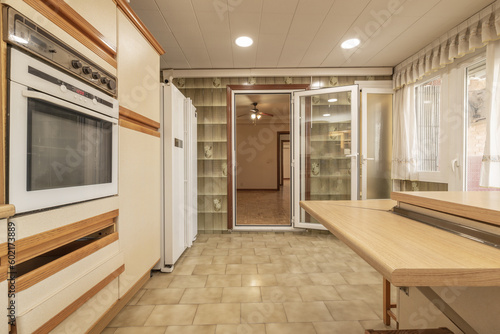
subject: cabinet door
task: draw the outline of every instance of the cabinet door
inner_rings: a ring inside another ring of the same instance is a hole
[[[299,201],[322,200],[359,200],[359,153],[358,134],[359,90],[357,85],[307,91],[294,93],[294,182],[293,186],[294,206],[294,227],[323,229],[325,228],[299,207]]]

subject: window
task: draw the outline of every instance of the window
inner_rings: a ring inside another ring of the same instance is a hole
[[[417,170],[420,172],[435,172],[439,171],[439,136],[440,114],[440,100],[442,80],[441,77],[436,77],[416,87],[415,92],[416,128],[418,144],[418,149],[416,153],[417,159]]]

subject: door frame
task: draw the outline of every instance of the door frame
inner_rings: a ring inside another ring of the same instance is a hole
[[[289,143],[290,139],[286,140],[281,140],[281,135],[290,135],[290,131],[278,131],[277,134],[277,158],[278,162],[277,171],[277,190],[279,190],[281,185],[283,184],[283,168],[282,164],[283,160],[283,143],[288,141]],[[292,111],[290,106],[290,113]]]
[[[235,225],[235,193],[236,191],[234,186],[235,170],[234,171],[235,166],[233,162],[235,145],[234,130],[233,124],[234,120],[234,105],[233,94],[257,94],[263,91],[265,92],[261,94],[270,93],[277,93],[290,94],[291,98],[294,91],[305,90],[310,89],[310,84],[279,84],[275,85],[271,84],[272,85],[227,85],[226,90],[226,102],[227,124],[227,229],[232,230]]]

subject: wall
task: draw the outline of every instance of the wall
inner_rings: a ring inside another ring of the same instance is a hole
[[[360,76],[324,77],[261,77],[251,78],[245,77],[223,78],[175,78],[173,82],[185,96],[191,98],[198,113],[198,185],[198,231],[205,233],[210,233],[227,230],[227,175],[225,171],[227,164],[226,149],[227,145],[226,120],[226,85],[242,85],[251,82],[256,85],[263,84],[273,85],[294,84],[307,84],[312,85],[316,88],[321,88],[350,85],[356,81],[369,80],[392,80],[391,76],[372,77]],[[204,150],[206,145],[212,145],[214,150],[213,159],[204,159]],[[214,210],[213,200],[221,200],[221,207],[219,211]]]
[[[237,189],[271,189],[276,190],[278,187],[278,170],[277,131],[289,131],[289,124],[257,124],[255,126],[252,124],[237,124],[236,131],[237,172],[236,177]]]

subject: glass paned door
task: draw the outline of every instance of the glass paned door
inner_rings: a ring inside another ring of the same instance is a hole
[[[359,89],[357,85],[347,86],[294,93],[294,180],[294,227],[325,229],[322,225],[300,208],[299,201],[323,200],[359,200],[358,124],[359,102]]]

